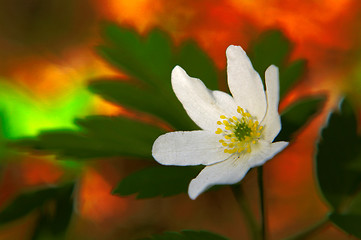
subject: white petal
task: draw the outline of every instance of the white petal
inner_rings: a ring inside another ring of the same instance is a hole
[[[205,167],[196,178],[192,180],[189,186],[188,193],[191,199],[197,198],[201,193],[205,191],[210,187],[214,185],[233,184],[241,181],[250,168],[262,165],[268,160],[272,159],[275,155],[284,149],[288,144],[288,142],[283,142],[269,143],[266,141],[259,141],[257,149],[252,149],[252,153],[243,155],[240,157],[234,156],[234,157],[218,163],[210,165]]]
[[[266,141],[259,141],[257,144],[257,148],[252,149],[252,151],[249,157],[249,161],[250,167],[254,167],[263,165],[265,162],[271,159],[278,153],[284,149],[288,144],[288,142],[281,142],[270,143]]]
[[[156,161],[164,165],[177,165],[182,166],[193,165],[197,165],[201,164],[206,165],[213,164],[224,160],[231,156],[227,153],[224,153],[224,149],[219,140],[222,136],[206,131],[194,131],[184,132],[180,131],[178,132],[172,132],[162,135],[156,139],[153,145],[152,154]]]
[[[220,115],[224,115],[225,113],[224,107],[234,106],[235,105],[232,97],[225,93],[221,94],[218,90],[213,92],[207,88],[201,80],[195,78],[189,77],[185,71],[181,67],[177,66],[172,70],[172,86],[175,93],[177,97],[180,101],[188,114],[191,118],[200,128],[208,130],[214,130],[218,127],[216,123],[219,119]]]
[[[227,48],[226,54],[227,56],[227,66],[228,82],[229,88],[237,104],[248,111],[252,115],[257,117],[259,121],[263,119],[266,111],[266,101],[263,84],[261,79],[258,73],[254,69],[249,59],[244,50],[240,46],[232,46],[232,45]]]
[[[264,119],[263,119],[261,124],[265,127],[263,133],[264,138],[270,142],[277,136],[281,128],[281,123],[280,116],[278,112],[279,96],[279,79],[278,68],[272,64],[266,71],[265,76],[266,88],[267,104],[268,105],[266,114]]]
[[[188,193],[191,199],[197,198],[201,193],[205,191],[210,187],[214,185],[233,184],[238,182],[243,179],[243,178],[250,168],[248,161],[246,159],[238,158],[235,154],[232,159],[230,159],[211,165],[205,167],[196,178],[192,180],[190,184],[188,189]]]
[[[217,106],[223,112],[222,114],[227,116],[228,117],[236,116],[240,114],[237,111],[237,107],[238,107],[234,100],[232,96],[224,92],[220,91],[213,91],[212,94],[216,100]]]

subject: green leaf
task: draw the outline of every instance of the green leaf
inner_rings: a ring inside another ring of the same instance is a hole
[[[142,38],[134,32],[112,25],[107,25],[104,29],[104,37],[106,41],[104,45],[98,47],[98,51],[105,59],[132,78],[139,80],[144,86],[139,86],[132,84],[122,82],[98,81],[90,84],[90,89],[107,99],[122,105],[152,114],[164,120],[179,130],[192,130],[197,128],[187,115],[174,93],[171,86],[171,71],[177,64],[184,68],[190,75],[202,79],[209,88],[217,89],[217,71],[211,59],[193,42],[185,42],[174,52],[175,47],[172,45],[168,36],[158,30],[151,31],[148,36]]]
[[[321,192],[326,200],[333,209],[333,213],[330,214],[329,219],[340,228],[346,232],[355,236],[361,239],[361,174],[359,166],[361,166],[361,138],[357,133],[357,121],[355,113],[350,103],[346,99],[342,103],[340,111],[332,113],[329,118],[328,125],[322,130],[321,139],[318,143],[316,158],[316,173]]]
[[[352,169],[352,166],[361,161],[361,137],[357,135],[357,124],[356,117],[350,104],[345,100],[342,104],[340,112],[333,112],[329,118],[327,127],[324,128],[321,135],[321,139],[318,143],[317,147],[316,162],[316,168],[317,178],[321,192],[330,205],[331,205],[335,212],[339,212],[347,208],[354,198],[360,193],[361,179],[361,173],[356,169]],[[352,211],[347,214],[354,214]]]
[[[351,198],[349,198],[349,201],[347,205],[347,213],[356,214],[360,216],[361,216],[361,192],[360,189],[357,193],[357,194],[351,196]]]
[[[281,113],[281,118],[282,128],[280,132],[274,141],[290,141],[295,133],[299,131],[302,127],[306,125],[316,112],[320,110],[321,107],[324,102],[325,98],[321,96],[314,96],[298,100],[297,102],[293,104]]]
[[[306,66],[306,61],[304,60],[297,60],[293,62],[290,65],[284,69],[281,69],[280,74],[280,99],[281,99],[285,96],[288,91],[303,74],[305,72]]]
[[[142,83],[143,89],[133,83],[118,83],[116,87],[115,84],[108,81],[106,83],[100,84],[98,80],[96,84],[90,84],[90,89],[96,93],[100,94],[106,99],[113,99],[117,103],[134,109],[152,114],[166,121],[176,128],[182,129],[195,128],[194,124],[188,117],[172,90],[171,83],[171,73],[172,69],[175,65],[169,38],[162,32],[155,30],[149,33],[147,37],[143,38],[133,31],[113,25],[106,25],[103,30],[105,44],[98,47],[98,53],[106,60],[126,74],[130,77],[137,80]],[[100,85],[101,89],[96,88]]]
[[[143,87],[137,86],[133,83],[118,83],[117,86],[109,81],[100,85],[99,82],[90,85],[90,89],[96,93],[100,94],[106,99],[114,99],[117,104],[124,105],[130,108],[152,114],[166,121],[176,128],[190,128],[196,126],[188,117],[172,90],[171,85],[171,70],[175,65],[172,58],[172,51],[168,37],[163,33],[156,30],[151,32],[146,38],[142,38],[136,33],[132,31],[112,25],[106,25],[103,30],[105,40],[105,44],[98,47],[98,51],[101,56],[130,77],[141,82]],[[96,88],[100,86],[101,89]]]
[[[74,187],[74,184],[68,184],[63,187],[59,188],[59,189],[54,197],[54,205],[50,205],[50,209],[42,209],[34,234],[32,239],[64,239],[66,231],[69,225],[73,211],[73,200],[72,195]]]
[[[289,40],[279,31],[275,30],[271,30],[264,33],[251,45],[249,52],[249,56],[255,69],[260,75],[264,81],[264,73],[269,66],[273,64],[279,68],[280,74],[280,98],[282,99],[287,92],[302,75],[305,70],[305,60],[297,60],[289,64],[287,63],[289,55],[292,49],[292,46]]]
[[[165,33],[155,30],[149,33],[148,38],[143,39],[134,31],[108,24],[103,29],[103,35],[107,44],[98,47],[99,54],[119,69],[143,82],[155,87],[163,89],[167,87],[163,85],[170,79],[170,72],[173,66],[170,38]]]
[[[97,116],[91,116],[76,122],[81,127],[82,131],[76,131],[62,130],[46,132],[41,133],[36,139],[27,139],[17,142],[16,145],[30,148],[47,152],[54,152],[60,157],[89,158],[111,157],[118,156],[128,156],[146,158],[151,158],[151,150],[154,140],[166,131],[157,127],[134,120],[121,117]]]
[[[43,206],[43,205],[51,200],[55,200],[65,191],[69,189],[69,185],[65,185],[60,187],[48,188],[30,192],[24,193],[15,198],[10,204],[0,211],[0,224],[5,224],[9,222],[13,221],[24,216],[28,214],[34,210],[39,208]],[[64,213],[59,213],[62,214]]]
[[[181,130],[193,130],[197,128],[188,116],[172,90],[171,83],[171,71],[177,64],[184,68],[190,75],[202,79],[209,88],[217,88],[217,71],[212,61],[197,45],[192,42],[187,42],[180,46],[177,51],[173,51],[175,48],[166,34],[158,30],[151,31],[146,37],[142,38],[135,32],[113,25],[106,25],[104,28],[104,44],[98,47],[99,54],[105,59],[130,77],[139,81],[141,86],[126,82],[97,81],[89,86],[91,90],[105,98],[118,104],[126,106],[135,110],[142,111],[152,114],[167,122],[175,128]]]
[[[124,196],[137,193],[137,198],[149,198],[157,196],[170,196],[175,195],[181,193],[187,192],[188,186],[190,181],[198,174],[201,169],[200,166],[181,167],[173,166],[157,166],[140,170],[128,176],[121,181],[112,193]]]
[[[166,232],[160,235],[155,235],[149,238],[141,239],[144,240],[225,240],[229,239],[217,234],[212,233],[207,231],[200,231],[188,230],[184,230],[179,233],[177,232]]]
[[[273,64],[277,66],[283,65],[286,58],[290,52],[291,48],[291,45],[289,41],[280,31],[273,30],[263,33],[259,38],[251,47],[250,53],[249,55],[252,61],[253,65],[257,72],[264,73],[269,66]]]
[[[184,110],[178,107],[179,102],[177,99],[177,103],[172,105],[172,101],[176,99],[170,101],[158,92],[147,87],[136,85],[133,83],[123,81],[107,80],[98,80],[90,83],[89,87],[91,91],[100,95],[107,100],[126,107],[135,109],[139,111],[150,113],[167,122],[173,126],[179,128],[190,128],[195,129],[194,123],[191,120],[184,112]],[[171,89],[170,84],[169,87]]]
[[[190,76],[201,79],[208,88],[214,90],[218,89],[218,85],[217,72],[214,63],[204,51],[202,51],[196,43],[189,41],[182,44],[179,51],[175,61],[177,65],[181,66],[187,73]]]
[[[346,214],[342,214],[332,213],[329,217],[330,220],[340,228],[346,232],[358,238],[361,238],[361,215]]]

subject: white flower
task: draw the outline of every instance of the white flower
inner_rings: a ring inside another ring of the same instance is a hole
[[[213,185],[237,183],[243,178],[250,168],[262,165],[287,146],[288,142],[279,142],[271,143],[278,134],[281,128],[280,116],[278,112],[279,94],[279,85],[278,68],[273,65],[266,70],[265,74],[266,92],[260,77],[253,67],[244,50],[240,47],[230,45],[226,51],[228,83],[232,96],[221,91],[212,91],[206,88],[201,80],[190,77],[181,67],[177,66],[172,70],[172,87],[177,97],[193,121],[203,130],[171,132],[158,137],[154,143],[152,151],[153,156],[160,164],[185,166],[190,165],[207,165],[197,177],[191,181],[188,191],[189,197],[193,199]]]

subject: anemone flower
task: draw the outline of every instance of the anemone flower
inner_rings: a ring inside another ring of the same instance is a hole
[[[167,133],[157,138],[153,145],[152,154],[156,161],[164,165],[176,165],[180,166],[197,165],[206,165],[196,178],[192,180],[189,186],[188,193],[191,199],[195,199],[203,192],[213,185],[235,184],[243,178],[250,168],[262,165],[287,146],[287,142],[272,142],[281,129],[281,123],[278,111],[279,97],[279,83],[278,68],[272,64],[265,72],[266,91],[259,75],[254,69],[244,50],[240,47],[230,45],[226,51],[227,59],[227,69],[228,85],[232,96],[222,91],[210,91],[201,80],[189,76],[181,67],[177,66],[173,69],[171,78],[173,90],[189,116],[202,130],[192,131],[179,131]]]

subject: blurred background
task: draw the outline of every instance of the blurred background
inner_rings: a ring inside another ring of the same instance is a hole
[[[193,1],[183,0],[27,0],[0,0],[0,205],[0,209],[12,202],[19,194],[34,189],[39,189],[75,179],[76,183],[72,196],[74,211],[65,235],[65,239],[134,239],[169,230],[196,229],[210,230],[233,239],[248,239],[248,234],[243,219],[228,188],[204,194],[195,201],[190,200],[186,194],[171,197],[136,200],[134,196],[124,197],[112,196],[111,192],[117,182],[133,169],[138,169],[137,161],[127,162],[116,158],[78,162],[71,159],[57,159],[53,156],[36,155],[8,149],[3,142],[29,136],[35,136],[43,130],[68,128],[77,129],[73,119],[94,114],[110,115],[127,114],[124,108],[112,104],[89,92],[86,85],[89,81],[100,77],[121,78],[125,75],[96,55],[95,47],[102,43],[101,26],[109,21],[144,35],[155,27],[167,32],[177,46],[187,39],[193,39],[212,59],[220,70],[224,70],[226,65],[225,50],[230,44],[239,45],[246,49],[267,30],[280,30],[293,45],[289,61],[305,58],[307,67],[300,80],[280,105],[281,110],[296,99],[309,94],[321,93],[328,95],[328,100],[322,111],[297,137],[289,148],[284,153],[265,165],[265,195],[270,239],[279,239],[295,233],[319,221],[327,212],[327,206],[318,191],[314,175],[313,158],[320,128],[326,121],[329,110],[335,107],[340,96],[346,93],[360,103],[361,83],[361,2],[357,0],[308,0],[304,1],[276,0],[206,0]],[[33,211],[24,217],[0,226],[0,239],[32,239],[39,220],[39,211]],[[253,169],[244,180],[245,191],[257,214],[257,178]],[[311,239],[353,239],[336,228],[330,225],[313,235]],[[51,210],[51,202],[47,207]]]

